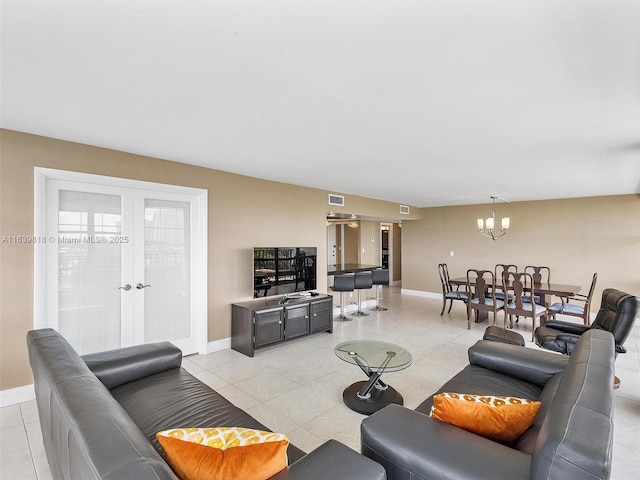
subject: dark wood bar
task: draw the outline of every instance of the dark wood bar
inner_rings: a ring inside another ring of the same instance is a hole
[[[330,275],[340,274],[347,273],[352,273],[371,270],[381,268],[381,265],[371,265],[351,263],[344,263],[346,264],[334,265],[328,265],[328,269],[327,274]]]

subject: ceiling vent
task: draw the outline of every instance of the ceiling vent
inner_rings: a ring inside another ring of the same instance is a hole
[[[403,214],[409,215],[410,213],[410,207],[405,205],[400,205],[400,213]]]
[[[328,197],[328,201],[329,205],[340,206],[344,206],[344,196],[340,195],[333,194],[329,194]]]

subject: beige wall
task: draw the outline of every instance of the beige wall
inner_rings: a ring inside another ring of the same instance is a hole
[[[34,230],[34,166],[44,167],[208,189],[209,220],[208,269],[208,340],[213,341],[230,337],[231,303],[252,297],[252,247],[257,245],[298,246],[318,246],[318,291],[326,292],[326,217],[329,192],[256,179],[193,166],[5,130],[0,130],[0,235],[32,235]],[[32,383],[25,343],[26,332],[33,327],[33,248],[27,245],[2,244],[0,250],[0,391]],[[345,207],[340,210],[351,213],[382,216],[398,215],[398,204],[345,195]],[[415,219],[420,214],[413,209]]]
[[[380,222],[368,221],[361,221],[359,229],[360,246],[359,255],[359,263],[366,265],[380,265],[381,259],[381,243]]]
[[[342,250],[344,253],[344,260],[345,264],[353,264],[358,263],[359,255],[359,228],[355,229],[344,225],[344,228],[337,227],[339,230],[344,232],[344,240],[341,246]]]
[[[328,207],[326,191],[277,183],[105,149],[2,130],[0,141],[0,235],[33,234],[34,183],[33,170],[37,166],[203,188],[209,191],[208,341],[230,337],[231,303],[250,298],[252,294],[252,247],[256,245],[318,245],[318,291],[326,291],[326,216],[327,210],[391,220],[398,218],[399,205],[345,194],[345,208]],[[463,274],[468,266],[491,268],[497,262],[549,265],[557,281],[580,284],[586,289],[593,272],[599,272],[598,293],[608,285],[640,295],[640,197],[636,195],[536,202],[498,204],[498,216],[510,215],[513,227],[508,235],[494,242],[481,236],[475,228],[475,218],[490,214],[490,205],[420,209],[411,208],[411,215],[402,217],[402,282],[405,289],[439,293],[436,264],[443,261],[449,263],[452,274]],[[33,326],[33,248],[23,245],[1,244],[0,249],[0,391],[32,383],[26,352],[25,334]],[[366,222],[367,243],[372,235],[379,242],[378,222]],[[361,260],[377,264],[379,252],[367,247]],[[375,251],[375,260],[366,255]]]
[[[551,267],[551,281],[582,286],[581,293],[587,293],[594,272],[599,273],[592,312],[598,309],[603,288],[613,287],[640,296],[640,195],[611,196],[503,204],[497,204],[497,217],[510,216],[512,225],[506,236],[494,241],[480,235],[476,226],[476,218],[490,215],[491,205],[430,208],[422,209],[420,221],[403,222],[402,232],[403,236],[403,289],[439,293],[441,289],[437,272],[437,263],[448,263],[450,276],[465,276],[467,268],[483,268],[493,270],[495,263],[512,263],[522,268],[527,265],[546,265]]]

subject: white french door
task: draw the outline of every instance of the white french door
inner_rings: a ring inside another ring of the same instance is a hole
[[[60,331],[81,354],[107,350],[124,346],[168,340],[181,348],[184,354],[206,351],[206,256],[206,191],[37,168],[36,233],[42,241],[36,245],[36,327],[52,327]]]

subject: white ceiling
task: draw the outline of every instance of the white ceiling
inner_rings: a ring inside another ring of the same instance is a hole
[[[1,0],[1,122],[6,128],[274,180],[419,206],[489,203],[492,194],[512,201],[640,193],[640,0],[260,0],[200,1],[190,0]]]

